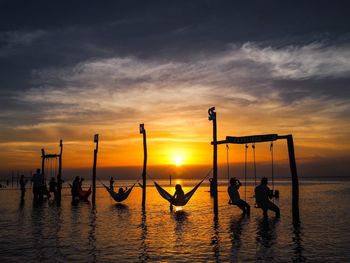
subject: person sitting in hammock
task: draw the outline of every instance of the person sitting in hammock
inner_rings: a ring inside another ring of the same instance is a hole
[[[124,191],[123,187],[120,187],[118,191],[119,196],[120,195],[123,195],[127,190],[128,189],[126,186]]]
[[[176,184],[175,186],[175,190],[176,190],[173,196],[172,197],[170,204],[170,209],[172,212],[172,206],[173,202],[179,200],[183,200],[185,197],[185,195],[181,185],[180,184]]]
[[[239,189],[242,185],[242,184],[239,180],[234,177],[230,179],[230,185],[228,188],[228,193],[230,197],[229,205],[230,204],[235,205],[239,207],[243,212],[243,216],[244,215],[250,216],[250,205],[246,202],[240,198]]]

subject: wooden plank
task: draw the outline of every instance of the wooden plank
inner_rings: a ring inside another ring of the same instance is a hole
[[[274,141],[278,139],[278,135],[276,134],[265,134],[261,135],[257,135],[245,136],[240,137],[228,136],[227,135],[226,140],[228,143],[237,144],[241,144],[254,143],[265,142]]]

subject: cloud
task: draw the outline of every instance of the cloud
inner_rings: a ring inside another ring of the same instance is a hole
[[[251,43],[247,43],[243,45],[242,50],[246,58],[259,64],[266,65],[270,70],[272,77],[276,78],[297,80],[297,79],[320,78],[324,78],[328,77],[333,78],[345,77],[349,76],[350,70],[350,49],[348,45],[336,47],[334,46],[327,46],[320,43],[314,43],[302,46],[289,46],[281,48],[264,47],[260,48],[256,45]]]
[[[35,41],[36,41],[42,37],[46,34],[48,33],[43,30],[35,30],[31,31],[10,31],[0,32],[0,40],[1,46],[0,53],[0,57],[3,57],[15,54],[15,53],[20,51],[23,47],[27,47],[31,45]]]

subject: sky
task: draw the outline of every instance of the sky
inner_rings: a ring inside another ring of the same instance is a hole
[[[300,176],[349,176],[350,132],[350,28],[349,5],[347,1],[122,1],[34,1],[0,0],[0,171],[4,176],[12,170],[28,171],[40,166],[40,149],[44,148],[51,153],[58,152],[58,141],[63,138],[64,148],[63,162],[65,171],[86,171],[91,168],[94,148],[93,134],[100,134],[98,167],[103,170],[143,166],[142,137],[139,133],[139,123],[145,123],[148,147],[148,162],[150,166],[165,166],[163,172],[185,165],[210,166],[212,161],[212,126],[207,113],[209,107],[216,106],[218,126],[218,139],[224,139],[227,135],[234,136],[274,133],[282,135],[293,134],[296,150],[298,168]],[[275,142],[274,160],[281,168],[281,174],[288,174],[288,159],[286,142]],[[271,159],[269,142],[256,147],[256,158],[261,168],[269,166]],[[244,146],[230,145],[229,161],[233,167],[242,167],[244,160]],[[225,146],[219,146],[219,162],[223,170],[227,160]],[[248,151],[248,162],[252,162],[252,147]]]

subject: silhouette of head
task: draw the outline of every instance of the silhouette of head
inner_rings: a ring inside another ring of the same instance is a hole
[[[80,178],[81,177],[77,176],[76,175],[75,180],[79,181],[77,180],[80,180]]]
[[[40,169],[39,168],[36,170],[37,174],[40,174]]]
[[[237,179],[234,177],[230,179],[230,184],[232,185],[236,185]]]
[[[213,179],[211,178],[209,178],[209,182],[212,182]]]
[[[182,190],[182,188],[180,184],[176,184],[175,189],[177,190],[175,191]]]
[[[263,185],[267,185],[268,181],[269,180],[265,177],[264,176],[261,180],[261,184]]]

